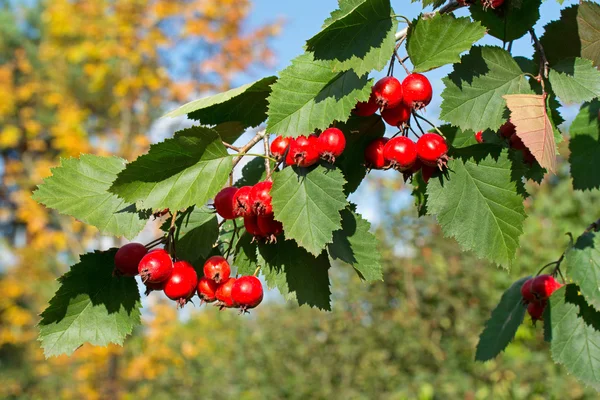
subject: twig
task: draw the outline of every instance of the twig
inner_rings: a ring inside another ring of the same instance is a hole
[[[426,122],[436,130],[439,135],[444,136],[437,126],[424,117],[420,116],[416,111],[414,111],[411,113],[415,116],[415,120],[418,118]]]
[[[600,219],[598,219],[598,220],[589,225],[584,232],[584,234],[593,231],[598,231],[600,228]]]
[[[266,130],[261,130],[245,145],[239,149],[239,153],[235,159],[233,160],[232,169],[233,170],[241,160],[246,153],[255,145],[260,141],[261,141],[266,134]]]
[[[418,120],[415,116],[415,112],[413,110],[413,116],[416,123],[418,127],[422,134],[425,134],[425,132],[421,126]]]
[[[395,49],[394,54],[394,55],[399,62],[401,64],[405,71],[407,75],[410,75],[410,71],[409,70],[404,63],[404,62],[403,58],[402,60]],[[408,57],[407,58],[408,60]]]
[[[269,157],[269,140],[268,136],[265,135],[263,138],[264,150],[265,157]],[[265,158],[264,162],[265,166],[266,176],[270,177],[271,173],[271,169],[270,160],[269,158]]]
[[[538,50],[540,58],[539,75],[537,79],[541,83],[545,94],[544,83],[543,79],[548,79],[548,72],[549,64],[547,59],[545,53],[543,46],[539,41],[532,27],[529,32],[533,42]]]
[[[240,150],[240,148],[232,145],[228,143],[223,141],[224,142],[222,142],[225,147],[233,150],[237,152],[241,151]]]

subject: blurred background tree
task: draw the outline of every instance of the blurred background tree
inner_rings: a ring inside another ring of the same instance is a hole
[[[30,192],[62,157],[78,156],[81,152],[116,154],[131,160],[149,145],[148,131],[170,102],[179,104],[200,94],[229,87],[238,76],[272,60],[269,41],[279,28],[277,23],[249,31],[244,28],[251,5],[247,0],[143,1],[87,1],[57,0],[44,2],[0,1],[0,178],[0,227],[2,231],[0,281],[0,398],[23,399],[57,398],[66,399],[197,399],[457,399],[574,399],[597,398],[552,362],[540,328],[526,324],[518,331],[517,339],[499,359],[481,365],[473,361],[478,335],[502,292],[519,277],[535,273],[541,265],[558,258],[568,242],[565,232],[579,233],[596,217],[593,206],[600,201],[598,194],[573,192],[566,171],[538,186],[529,186],[528,217],[517,264],[510,273],[460,251],[454,241],[444,238],[432,219],[416,219],[415,213],[397,205],[407,192],[397,174],[375,175],[368,183],[376,189],[382,216],[376,230],[383,243],[385,281],[365,286],[349,269],[333,268],[334,312],[326,313],[270,299],[246,318],[209,307],[179,314],[171,304],[152,298],[143,327],[122,347],[82,347],[72,356],[45,360],[36,340],[38,315],[56,288],[55,280],[76,255],[103,241],[94,229],[51,212],[30,200]]]

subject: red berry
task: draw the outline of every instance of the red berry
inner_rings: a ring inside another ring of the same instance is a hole
[[[257,217],[257,225],[261,235],[267,238],[271,242],[275,242],[277,236],[283,233],[283,226],[281,222],[275,220],[273,213],[265,215],[261,215]]]
[[[354,115],[366,117],[375,114],[379,108],[376,98],[372,92],[367,102],[358,102],[352,112]]]
[[[383,154],[384,148],[389,139],[388,138],[382,137],[374,140],[366,147],[364,152],[365,162],[366,167],[370,169],[381,169],[387,166],[387,163],[385,159]]]
[[[138,270],[143,282],[157,283],[166,281],[170,277],[173,267],[173,262],[171,257],[168,252],[163,249],[157,249],[151,251],[142,258],[138,266]]]
[[[300,167],[308,167],[318,162],[319,158],[319,152],[316,144],[317,140],[316,136],[311,135],[311,137],[300,136],[291,141],[287,157],[286,158],[286,164],[291,165],[296,165]]]
[[[446,164],[448,147],[445,139],[441,135],[434,133],[426,133],[419,138],[417,142],[417,153],[420,160],[426,165],[442,168]]]
[[[562,285],[551,275],[546,274],[544,275],[540,275],[533,279],[531,286],[532,292],[536,294],[540,300],[547,300],[551,296],[553,292],[559,289]]]
[[[244,226],[246,230],[248,233],[256,238],[260,238],[264,237],[258,225],[258,217],[255,215],[251,215],[253,216],[244,217]]]
[[[532,285],[534,278],[530,278],[524,282],[521,288],[521,295],[524,301],[528,303],[532,302],[537,301],[537,299],[533,291],[532,290]]]
[[[219,300],[219,305],[221,309],[227,307],[229,308],[237,306],[235,302],[232,297],[232,288],[235,283],[237,279],[232,277],[226,281],[218,286],[215,295],[217,300]]]
[[[528,304],[527,310],[532,319],[533,322],[543,320],[543,314],[546,306],[546,302],[542,302],[532,302]]]
[[[418,110],[427,106],[431,102],[432,96],[432,87],[428,79],[423,75],[416,73],[414,73],[407,76],[402,83],[403,91],[404,94],[403,101],[408,107]]]
[[[317,146],[320,157],[329,162],[334,163],[336,158],[342,154],[346,145],[346,140],[342,131],[336,128],[329,128],[324,131],[321,134],[318,138]]]
[[[531,152],[522,141],[520,137],[519,138],[517,134],[513,134],[509,139],[509,143],[510,147],[521,152],[523,155],[523,159],[527,164],[532,165],[535,160],[535,158]]]
[[[393,108],[388,108],[382,111],[381,115],[385,122],[394,127],[399,127],[403,125],[409,121],[411,114],[411,108],[407,107],[404,103],[400,103],[400,104]]]
[[[403,100],[403,85],[394,77],[388,76],[379,80],[372,88],[372,92],[378,105],[381,109],[392,108],[396,107]]]
[[[198,283],[197,290],[199,298],[204,302],[209,303],[216,301],[216,291],[219,285],[215,281],[206,277],[202,277]]]
[[[253,214],[252,204],[250,196],[251,196],[252,186],[243,186],[237,190],[233,197],[233,207],[234,215],[239,217],[240,216],[245,217]]]
[[[263,298],[263,289],[260,280],[254,276],[244,276],[237,279],[233,285],[231,291],[231,296],[234,302],[240,307],[242,311],[253,308],[260,304]]]
[[[290,142],[290,138],[281,136],[277,136],[277,138],[271,143],[270,148],[271,155],[279,161],[284,155],[289,146]]]
[[[383,151],[384,159],[395,169],[402,171],[410,169],[414,164],[417,159],[417,153],[416,144],[411,139],[401,136],[390,139],[386,144]]]
[[[501,136],[508,139],[514,135],[516,131],[516,127],[509,121],[508,121],[502,125],[499,129],[499,134],[500,132]]]
[[[227,219],[235,219],[236,217],[234,210],[234,198],[239,189],[235,187],[228,187],[221,190],[215,197],[214,202],[214,206],[217,212],[222,218]]]
[[[115,269],[113,273],[115,275],[130,276],[134,276],[138,274],[138,266],[142,258],[147,254],[148,250],[143,244],[137,243],[128,243],[120,248],[115,255],[114,261],[115,263]]]
[[[198,282],[197,274],[192,265],[185,261],[178,261],[174,263],[172,274],[166,282],[163,289],[166,296],[172,300],[176,301],[179,307],[183,307],[193,295],[196,290]]]
[[[478,143],[483,143],[484,141],[482,134],[483,136],[483,131],[477,131],[479,132],[475,133],[475,138]]]
[[[263,215],[267,214],[272,213],[272,198],[270,194],[270,191],[272,187],[272,181],[262,181],[253,186],[250,196],[253,212],[257,215]]]
[[[203,267],[204,276],[216,282],[217,284],[226,281],[230,277],[231,269],[229,264],[225,258],[221,256],[213,256],[207,259]]]
[[[147,296],[153,291],[160,291],[164,290],[164,286],[166,282],[165,280],[164,282],[154,283],[148,282],[144,282],[145,288],[146,286],[145,295]]]
[[[421,171],[422,177],[425,183],[429,183],[428,182],[435,172],[436,171],[436,167],[432,167],[427,165],[423,165],[421,169]]]
[[[493,9],[500,7],[504,2],[506,0],[482,0],[483,8],[486,9],[489,7],[490,7]]]

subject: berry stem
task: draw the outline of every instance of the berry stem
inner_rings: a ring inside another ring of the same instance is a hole
[[[241,160],[244,155],[266,135],[266,130],[262,129],[264,130],[259,131],[248,143],[241,148],[239,149],[239,153],[235,156],[238,156],[233,160],[232,171],[233,174],[233,170]]]
[[[412,113],[414,117],[422,120],[426,122],[436,130],[438,134],[440,134],[443,138],[444,136],[444,135],[435,124],[434,124],[424,117],[423,117],[414,111]]]
[[[255,271],[253,275],[253,276],[257,277],[259,272],[261,268],[262,267],[258,266]]]
[[[162,236],[162,237],[156,239],[146,244],[145,246],[147,249],[151,249],[162,243],[166,240],[166,236]]]
[[[417,118],[415,117],[416,113],[413,111],[413,116],[414,120],[422,134],[425,134],[425,132],[421,126]]]

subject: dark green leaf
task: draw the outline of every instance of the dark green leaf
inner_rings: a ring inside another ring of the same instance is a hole
[[[237,267],[237,273],[243,275],[253,275],[258,265],[258,244],[253,240],[253,236],[246,232],[245,232],[236,243],[236,256],[233,264]]]
[[[191,211],[185,213],[177,219],[176,224],[177,227],[175,232],[177,257],[195,264],[200,259],[205,260],[211,252],[214,244],[218,236],[218,223],[216,213],[208,207],[204,206],[195,208]]]
[[[596,2],[588,1],[584,1],[580,3],[577,16],[578,28],[579,35],[581,42],[581,56],[593,61],[593,62],[596,67],[600,67],[600,6]]]
[[[570,154],[569,161],[571,165],[571,175],[573,179],[573,188],[580,190],[589,190],[600,188],[600,164],[597,157],[600,153],[600,123],[598,119],[600,114],[600,101],[595,100],[583,105],[580,112],[571,125],[569,146]]]
[[[567,263],[567,275],[571,280],[579,286],[581,293],[589,304],[600,309],[600,234],[591,232],[583,235],[578,238],[574,246],[568,251],[566,259]]]
[[[470,8],[471,14],[474,20],[479,21],[488,29],[488,34],[506,42],[512,41],[525,35],[536,23],[540,17],[539,9],[543,0],[525,0],[523,1],[505,1],[503,5],[495,10],[490,8],[484,9],[483,2],[476,1]]]
[[[568,58],[581,57],[581,42],[579,37],[577,20],[578,6],[572,6],[562,10],[560,19],[549,23],[544,27],[545,32],[539,39],[544,49],[545,54],[550,66],[554,66],[562,60]],[[534,61],[539,62],[539,54],[536,53]]]
[[[264,179],[266,175],[264,159],[257,157],[246,164],[242,169],[242,176],[235,182],[234,186],[238,187],[247,186],[252,186]]]

